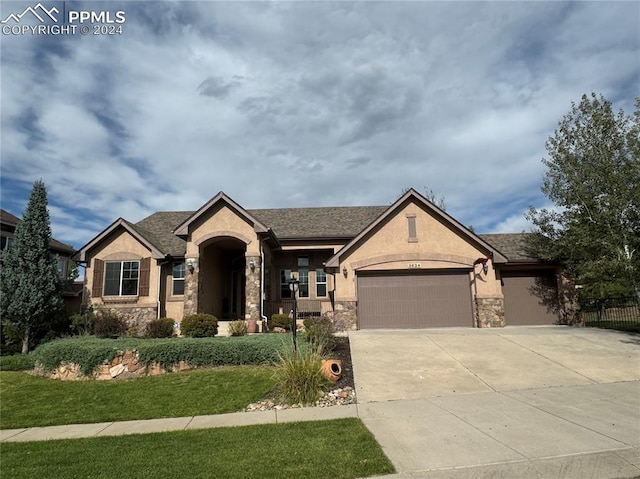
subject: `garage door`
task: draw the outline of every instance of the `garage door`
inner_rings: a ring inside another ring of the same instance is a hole
[[[473,315],[470,283],[468,271],[447,272],[409,272],[374,272],[358,273],[357,278],[358,300],[358,324],[360,329],[383,328],[419,328],[460,326],[473,327]]]
[[[503,272],[501,276],[503,285],[505,316],[506,325],[546,325],[557,324],[559,318],[557,309],[558,299],[555,273],[551,271],[537,271],[533,272]]]

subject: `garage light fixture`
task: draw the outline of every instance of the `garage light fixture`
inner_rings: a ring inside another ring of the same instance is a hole
[[[482,271],[486,276],[488,272],[488,266],[487,261],[488,263],[488,258],[486,257],[481,257],[474,261],[473,265],[482,264]]]
[[[348,272],[346,267],[343,267],[343,268],[342,272],[345,278],[347,277]]]

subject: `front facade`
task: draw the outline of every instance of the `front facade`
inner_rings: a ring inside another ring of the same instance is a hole
[[[221,192],[195,212],[158,212],[135,224],[119,218],[80,250],[75,259],[86,266],[84,306],[116,309],[139,327],[157,317],[171,317],[179,323],[183,317],[196,313],[209,313],[222,320],[243,319],[265,322],[274,313],[290,313],[293,301],[288,282],[292,276],[299,280],[297,299],[299,317],[330,315],[338,329],[371,328],[416,328],[458,326],[493,327],[509,324],[552,324],[562,322],[560,302],[562,284],[559,267],[527,258],[523,235],[476,235],[416,192],[411,189],[390,207],[355,207],[246,210]]]

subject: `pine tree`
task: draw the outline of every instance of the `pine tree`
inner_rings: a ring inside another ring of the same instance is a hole
[[[11,246],[2,253],[0,275],[0,313],[2,321],[9,324],[22,335],[22,354],[29,353],[30,341],[35,331],[51,322],[63,305],[59,292],[59,281],[56,260],[48,250],[51,239],[50,219],[47,207],[47,194],[44,182],[40,180],[35,182],[22,221],[17,225]]]

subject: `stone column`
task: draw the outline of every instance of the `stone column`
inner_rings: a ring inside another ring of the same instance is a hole
[[[504,299],[497,297],[476,297],[476,312],[478,320],[478,327],[482,328],[499,327],[505,327],[504,303]]]
[[[198,313],[200,282],[200,271],[199,258],[185,258],[185,280],[184,303],[183,315],[184,317]],[[192,262],[194,268],[192,273],[189,266]]]
[[[261,256],[248,253],[246,254],[245,287],[245,320],[251,320],[260,321],[261,317],[261,313],[260,309],[261,305],[261,299],[260,295],[261,289]]]
[[[357,307],[355,301],[335,301],[333,317],[334,328],[338,331],[342,331],[357,330]]]

